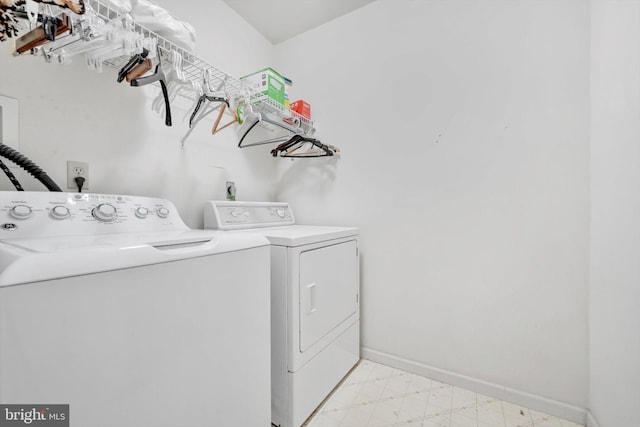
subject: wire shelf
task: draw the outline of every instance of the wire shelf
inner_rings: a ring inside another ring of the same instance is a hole
[[[171,57],[173,51],[181,56],[182,70],[184,80],[192,82],[202,82],[206,73],[210,86],[223,88],[230,98],[247,96],[254,109],[273,118],[283,121],[288,124],[291,132],[311,136],[315,131],[315,122],[287,108],[261,93],[256,92],[251,89],[241,80],[204,61],[195,54],[177,45],[171,41],[155,32],[139,24],[134,22],[131,29],[142,37],[155,39],[160,54],[164,57]],[[123,17],[123,13],[114,9],[100,0],[84,0],[104,21],[111,21]],[[105,64],[113,68],[121,68],[127,61],[129,57],[120,57],[105,62]],[[180,94],[195,101],[198,95],[193,91],[191,97],[188,92]]]

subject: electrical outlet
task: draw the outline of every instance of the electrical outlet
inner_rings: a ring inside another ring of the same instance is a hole
[[[77,190],[78,186],[74,179],[77,177],[83,177],[85,180],[82,187],[83,191],[89,189],[89,164],[85,162],[67,161],[67,188]]]
[[[235,201],[236,199],[236,190],[235,183],[231,181],[227,181],[226,184],[226,191],[227,195],[226,195],[228,200]]]

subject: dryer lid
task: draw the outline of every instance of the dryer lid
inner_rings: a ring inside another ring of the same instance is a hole
[[[291,247],[296,247],[333,240],[358,236],[358,228],[349,227],[315,226],[293,225],[284,227],[274,227],[262,229],[257,229],[245,230],[265,236],[269,240],[272,245]]]

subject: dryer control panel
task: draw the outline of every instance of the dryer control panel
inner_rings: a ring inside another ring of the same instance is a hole
[[[83,193],[38,192],[0,191],[0,238],[62,236],[103,233],[146,232],[169,230],[183,230],[187,228],[173,204],[169,200],[146,197]]]
[[[288,203],[278,202],[206,201],[204,209],[204,224],[205,228],[222,230],[231,230],[292,225],[296,224],[292,210]]]

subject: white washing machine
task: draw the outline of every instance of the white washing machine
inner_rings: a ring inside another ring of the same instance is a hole
[[[299,427],[359,360],[359,259],[358,232],[356,228],[296,225],[292,210],[287,203],[208,201],[204,208],[205,228],[225,230],[232,234],[257,234],[267,237],[271,243],[272,369],[272,423],[281,427]]]
[[[0,403],[25,405],[69,404],[71,427],[270,426],[270,347],[269,242],[261,235],[232,235],[188,228],[170,201],[152,198],[74,193],[0,192]]]

